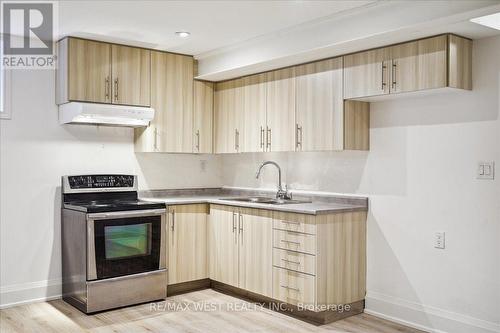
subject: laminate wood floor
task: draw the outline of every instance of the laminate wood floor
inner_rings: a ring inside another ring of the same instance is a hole
[[[315,326],[242,300],[208,289],[170,297],[164,302],[151,303],[128,307],[87,316],[63,301],[59,300],[29,304],[6,309],[0,311],[0,333],[28,333],[70,332],[115,333],[188,332],[213,333],[238,332],[339,332],[362,333],[416,333],[420,331],[365,314],[355,316],[322,326]]]

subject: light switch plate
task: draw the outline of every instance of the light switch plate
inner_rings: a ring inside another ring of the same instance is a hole
[[[492,180],[494,179],[495,167],[495,163],[492,161],[486,162],[481,160],[478,164],[477,171],[477,179],[487,179]]]

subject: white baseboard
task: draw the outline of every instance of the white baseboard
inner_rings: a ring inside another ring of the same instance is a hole
[[[42,301],[46,301],[61,298],[62,290],[62,279],[53,279],[51,280],[46,280],[27,283],[4,286],[0,287],[0,309],[2,309],[19,305]]]
[[[454,312],[429,306],[424,305],[376,292],[368,292],[366,298],[366,305],[365,312],[372,315],[431,333],[500,333],[500,324],[480,319]]]

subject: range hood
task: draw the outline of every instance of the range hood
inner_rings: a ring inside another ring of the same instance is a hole
[[[76,102],[69,102],[59,106],[59,120],[60,124],[97,124],[111,126],[142,127],[148,126],[154,115],[154,108],[105,104]]]

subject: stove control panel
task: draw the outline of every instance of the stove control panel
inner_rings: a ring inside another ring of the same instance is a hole
[[[83,175],[79,176],[68,176],[68,182],[71,189],[87,189],[110,188],[134,188],[134,181],[135,177],[132,175]]]

